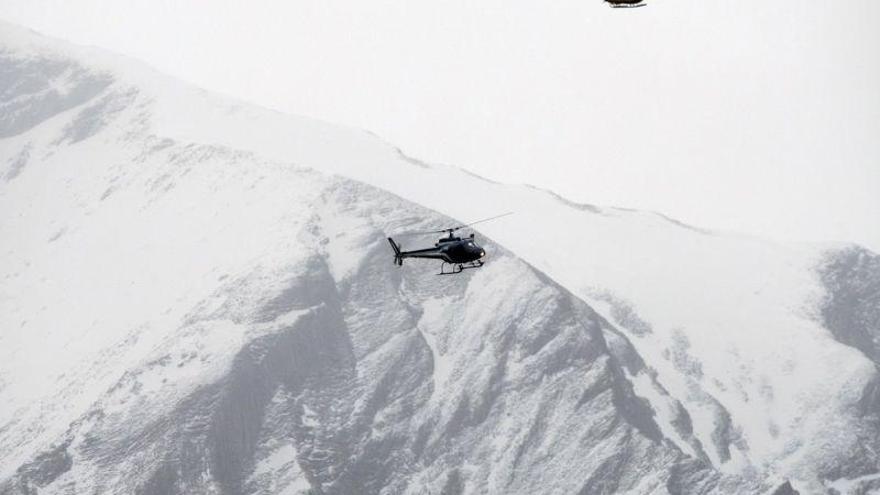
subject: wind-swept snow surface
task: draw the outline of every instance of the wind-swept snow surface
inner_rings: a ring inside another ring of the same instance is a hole
[[[791,246],[691,228],[656,214],[576,204],[536,188],[495,184],[457,169],[420,163],[367,133],[271,112],[190,88],[125,59],[57,42],[0,23],[0,493],[761,493],[789,481],[802,492],[869,490],[878,482],[880,303],[880,263],[874,254],[850,246]],[[385,237],[402,230],[435,228],[509,210],[517,214],[481,227],[490,258],[486,267],[453,277],[434,277],[431,264],[393,265]]]

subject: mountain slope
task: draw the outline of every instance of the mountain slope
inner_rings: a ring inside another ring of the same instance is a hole
[[[419,163],[367,133],[267,111],[193,89],[118,57],[57,42],[0,23],[0,236],[3,253],[0,291],[0,452],[0,479],[11,494],[42,485],[49,493],[110,492],[296,493],[299,488],[326,492],[447,493],[755,492],[789,477],[799,489],[859,489],[877,481],[876,355],[869,339],[877,335],[878,269],[872,254],[839,247],[791,246],[685,227],[657,214],[575,204],[538,189],[493,183],[457,169]],[[435,227],[511,209],[517,214],[480,229],[492,238],[490,263],[476,273],[434,280],[427,265],[392,266],[384,237],[400,230]]]
[[[607,324],[564,290],[497,247],[494,263],[479,273],[437,280],[418,271],[399,271],[389,261],[383,232],[451,221],[371,187],[217,146],[182,144],[140,131],[149,102],[137,90],[112,84],[69,114],[64,110],[11,139],[29,140],[27,165],[5,181],[3,201],[20,216],[4,218],[12,249],[5,286],[11,289],[3,328],[19,323],[17,331],[4,335],[5,414],[2,435],[6,492],[99,493],[274,493],[308,488],[330,493],[454,491],[600,491],[669,484],[673,472],[684,471],[712,485],[720,479],[705,465],[690,465],[678,451],[661,444],[648,408],[637,399],[603,339]],[[119,110],[97,112],[100,131],[81,131],[82,113],[93,115],[92,105]],[[4,67],[30,71],[35,64],[4,59]],[[550,485],[528,472],[549,472],[562,471]],[[589,445],[598,452],[582,462],[582,445]],[[524,476],[511,467],[528,466]]]

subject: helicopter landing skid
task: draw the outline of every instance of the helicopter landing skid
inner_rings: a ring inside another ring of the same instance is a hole
[[[469,269],[473,269],[482,267],[484,263],[478,259],[477,261],[473,262],[455,264],[446,262],[441,263],[441,272],[436,275],[451,275],[460,273],[465,270]],[[451,268],[451,271],[445,271],[445,268],[448,264]]]

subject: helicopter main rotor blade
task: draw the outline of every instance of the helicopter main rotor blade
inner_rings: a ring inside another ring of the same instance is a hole
[[[513,214],[513,212],[508,212],[503,214],[483,219],[466,224],[460,225],[455,227],[436,230],[425,231],[407,232],[396,234],[396,236],[402,237],[406,236],[423,235],[444,233],[448,233],[456,231],[462,228],[471,226],[480,223],[499,218]]]
[[[466,224],[455,227],[451,230],[458,230],[462,228],[474,225],[480,223],[488,221],[507,216],[513,214],[513,212],[508,212],[503,214],[483,219]],[[450,230],[451,229],[447,229],[441,232]]]
[[[396,236],[403,237],[409,236],[422,235],[442,233],[449,231],[451,229],[445,229],[441,230],[423,231],[409,232],[405,232],[396,234]]]

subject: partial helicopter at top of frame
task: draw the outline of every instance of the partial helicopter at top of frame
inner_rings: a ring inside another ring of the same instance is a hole
[[[613,8],[630,8],[643,7],[647,5],[643,0],[604,0],[604,2],[608,4]]]

